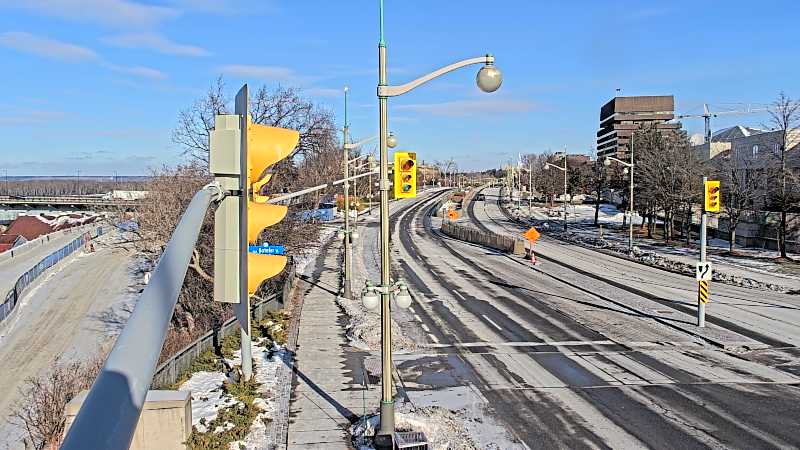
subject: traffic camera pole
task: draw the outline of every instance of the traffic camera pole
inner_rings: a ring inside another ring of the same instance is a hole
[[[344,104],[343,153],[344,189],[344,200],[343,204],[345,213],[344,222],[344,291],[343,296],[348,299],[352,299],[351,284],[351,256],[350,254],[351,240],[349,224],[349,213],[350,209],[349,194],[349,158],[348,141],[349,125],[347,119],[347,100],[348,88],[344,88]]]
[[[379,132],[380,170],[379,180],[380,200],[381,274],[381,324],[382,362],[380,419],[379,434],[394,436],[395,429],[394,404],[392,388],[391,322],[390,299],[388,288],[390,284],[389,212],[388,151],[387,147],[388,131],[388,96],[380,95],[379,100]],[[383,1],[380,5],[379,76],[379,86],[388,86],[386,49],[383,30]]]
[[[706,247],[707,237],[707,213],[705,207],[705,201],[702,206],[700,238],[700,259],[701,263],[706,262],[707,251]],[[697,323],[698,327],[705,327],[705,303],[700,300],[700,296],[698,294],[698,310]],[[705,196],[705,188],[707,177],[703,177],[703,191]]]

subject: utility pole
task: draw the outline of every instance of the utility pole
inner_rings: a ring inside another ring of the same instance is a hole
[[[352,299],[351,284],[351,257],[350,253],[351,247],[351,240],[349,224],[350,207],[349,196],[349,159],[348,140],[349,126],[347,118],[347,98],[349,87],[344,87],[344,116],[343,139],[343,169],[345,182],[344,185],[344,237],[344,289],[343,296],[348,299]]]
[[[630,157],[630,184],[629,203],[630,215],[629,232],[628,251],[631,256],[633,253],[633,244],[634,200],[634,155],[633,157],[635,131],[631,136]]]
[[[532,214],[532,196],[533,192],[532,183],[532,163],[529,159],[529,188],[528,186],[529,192],[529,209],[528,207],[529,219]],[[529,157],[530,159],[530,154]]]

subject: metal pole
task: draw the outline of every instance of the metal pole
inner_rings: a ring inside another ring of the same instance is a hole
[[[563,202],[564,210],[564,231],[567,231],[567,150],[565,146],[564,151],[564,204]]]
[[[116,341],[97,378],[82,405],[61,447],[65,450],[94,449],[127,450],[132,440],[152,380],[173,312],[202,223],[212,199],[221,194],[218,187],[207,186],[195,195],[180,220],[134,310]]]
[[[343,167],[345,183],[344,184],[344,211],[345,215],[344,222],[344,227],[345,231],[344,236],[344,289],[343,296],[348,299],[352,299],[351,284],[351,260],[350,249],[351,245],[349,222],[350,209],[349,194],[349,181],[347,181],[349,174],[349,152],[347,148],[348,140],[349,125],[347,119],[347,100],[348,88],[345,88],[344,95],[344,102],[343,155]]]
[[[529,219],[532,214],[532,195],[533,191],[532,186],[532,164],[533,163],[529,162],[529,212]]]
[[[387,136],[388,118],[388,97],[379,95],[380,175],[380,188],[381,264],[381,314],[382,374],[381,378],[382,392],[380,410],[380,426],[378,434],[388,434],[394,436],[395,427],[394,412],[394,404],[392,388],[391,320],[389,288],[390,284],[389,214],[389,190]],[[386,47],[383,32],[383,0],[380,0],[380,7],[379,76],[379,86],[388,86]]]
[[[239,303],[235,305],[235,313],[240,326],[241,369],[243,378],[248,381],[252,376],[252,354],[251,331],[250,296],[248,288],[248,205],[249,197],[248,174],[249,170],[247,154],[248,145],[249,113],[249,88],[246,83],[237,94],[235,101],[235,114],[239,115],[240,125],[240,189],[241,193],[239,199],[239,242],[240,246],[239,259]]]
[[[706,247],[707,235],[707,214],[705,209],[705,205],[703,202],[703,208],[701,216],[700,251],[700,257],[701,263],[706,261],[707,251]],[[699,327],[705,327],[705,304],[701,302],[698,295],[698,312],[697,323]],[[708,177],[703,177],[703,188],[705,191],[705,185]]]
[[[631,138],[630,157],[630,187],[629,206],[630,212],[629,235],[629,244],[628,246],[629,254],[633,254],[633,233],[634,211],[634,167],[633,150],[634,134]]]

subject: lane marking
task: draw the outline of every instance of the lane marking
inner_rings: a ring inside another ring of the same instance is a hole
[[[421,327],[425,332],[430,333],[430,331],[431,331],[427,325],[423,323],[422,325],[421,323]]]
[[[414,317],[415,317],[416,320],[422,323],[423,322],[419,315],[415,313]]]
[[[430,345],[441,345],[443,344],[439,344],[439,340],[431,333],[428,333],[428,336],[430,340],[434,342],[434,344],[423,344],[423,346]]]
[[[458,295],[458,297],[462,300],[466,301],[466,298],[461,294],[457,291],[453,291],[454,294]]]
[[[502,331],[502,328],[494,322],[488,317],[486,315],[482,315],[483,318],[500,331]]]
[[[617,342],[609,340],[601,340],[599,341],[555,341],[533,342],[502,342],[498,343],[486,342],[457,343],[447,344],[438,344],[434,345],[428,344],[421,344],[420,347],[438,348],[457,347],[478,347],[482,346],[505,347],[525,347],[548,346],[564,346],[587,345],[622,345]]]

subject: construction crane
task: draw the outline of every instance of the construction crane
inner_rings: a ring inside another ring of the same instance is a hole
[[[740,110],[730,110],[715,112],[710,112],[709,105],[704,103],[703,106],[703,114],[690,114],[676,115],[676,119],[689,118],[704,118],[704,143],[710,143],[712,138],[711,123],[711,117],[718,117],[724,115],[739,115],[764,112],[768,111],[768,108],[761,106],[753,108],[753,105],[747,105],[746,109]]]

